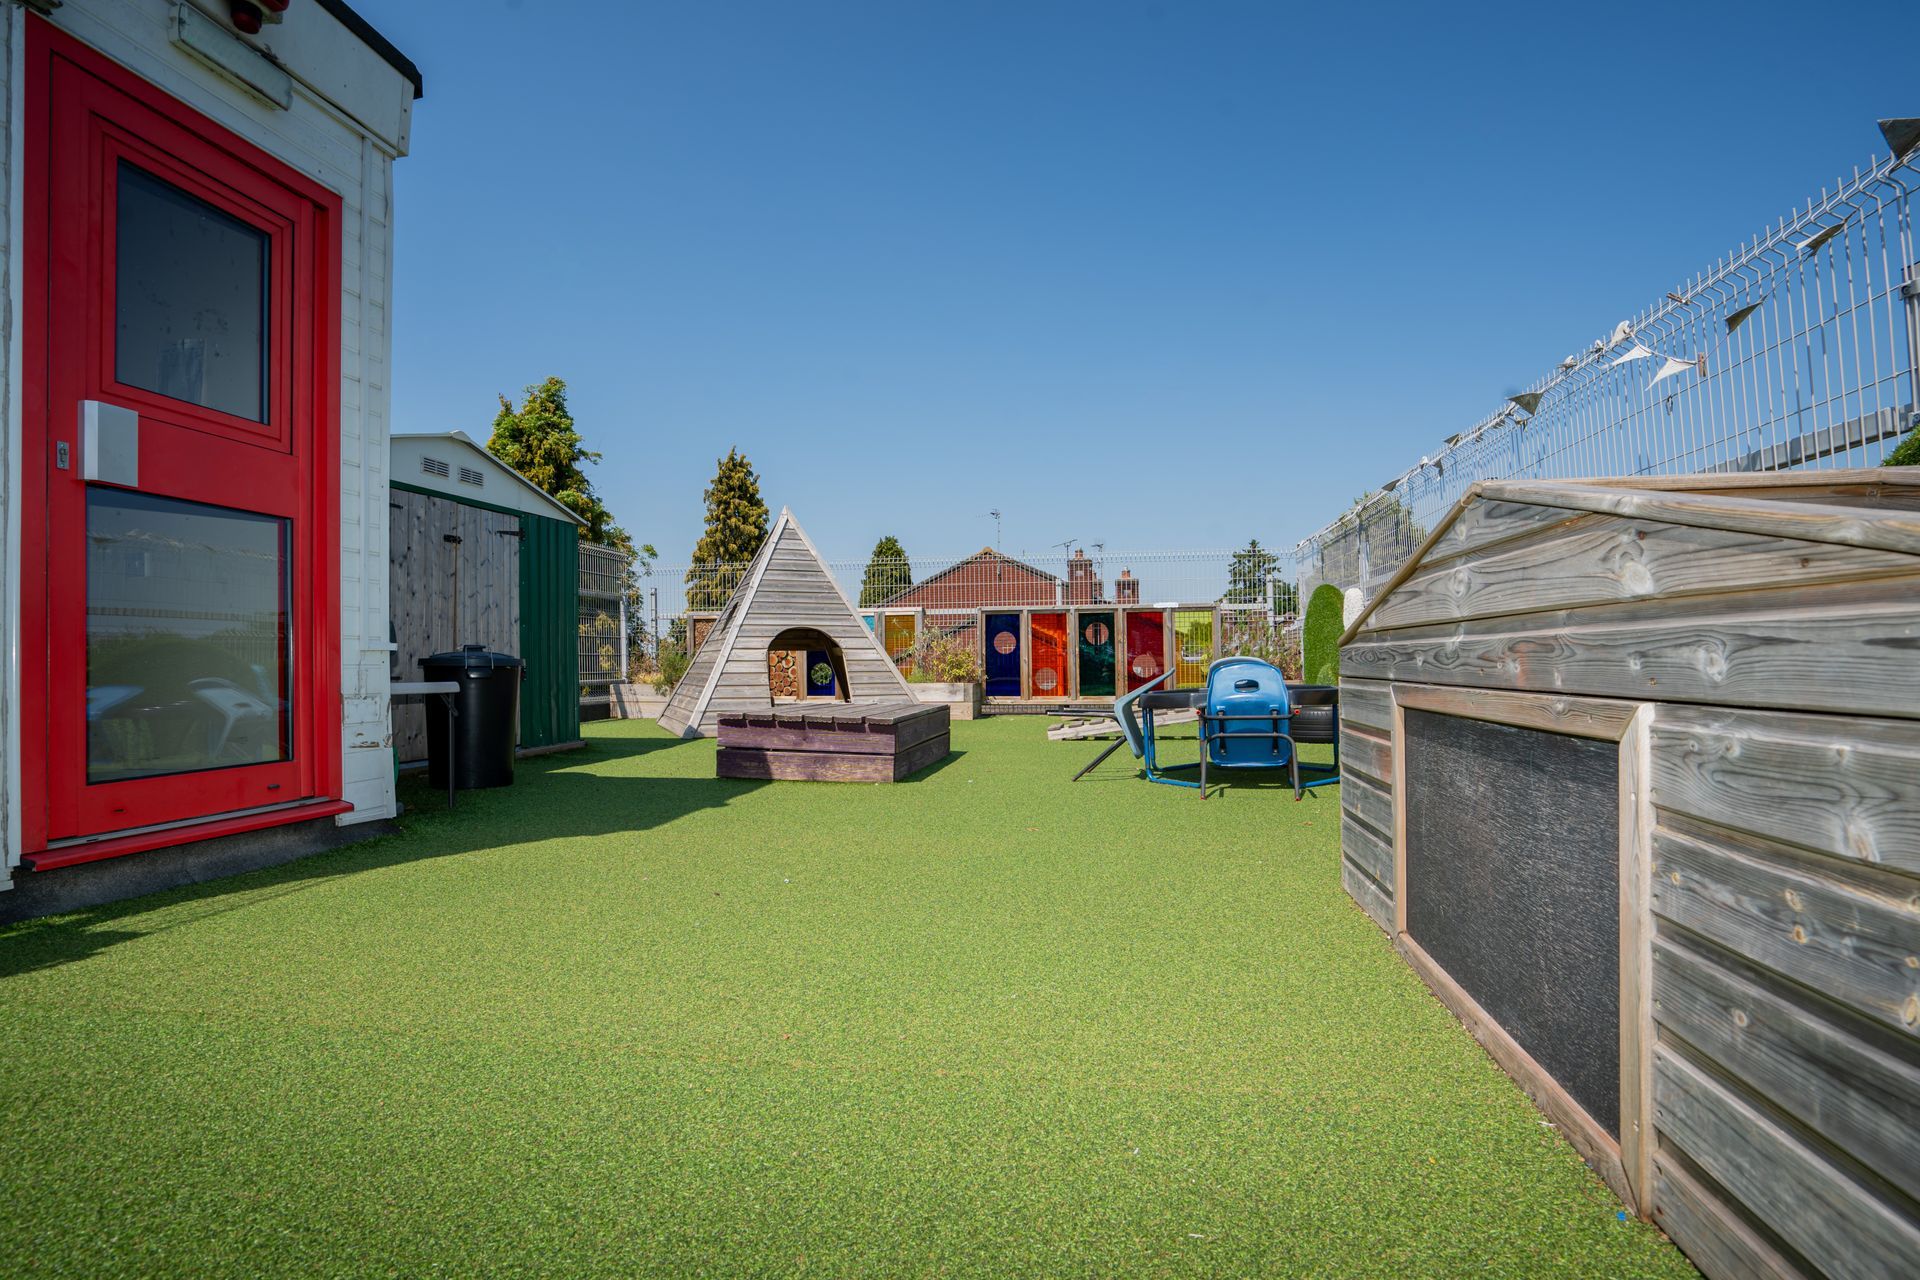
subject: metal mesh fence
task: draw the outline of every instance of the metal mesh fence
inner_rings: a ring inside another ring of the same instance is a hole
[[[583,543],[579,547],[578,629],[579,637],[579,673],[581,684],[590,690],[627,679],[629,670],[627,592],[629,557],[615,548]],[[589,702],[597,695],[588,694]]]
[[[1297,610],[1292,556],[1256,542],[1237,551],[1143,552],[1116,553],[1098,549],[1015,555],[987,550],[960,557],[825,561],[826,567],[858,609],[877,614],[915,610],[927,630],[970,641],[980,610],[1191,605],[1219,605],[1223,615],[1222,634],[1246,643],[1277,636]],[[745,563],[655,566],[639,585],[647,607],[648,661],[657,658],[660,643],[690,653],[750,567]]]
[[[1916,259],[1912,201],[1917,151],[1874,161],[1568,358],[1496,411],[1454,435],[1296,548],[1303,592],[1325,581],[1344,588],[1376,583],[1402,562],[1474,481],[1499,478],[1556,478],[1876,465],[1920,419],[1920,260]]]

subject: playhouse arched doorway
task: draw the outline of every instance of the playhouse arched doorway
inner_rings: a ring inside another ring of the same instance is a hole
[[[838,643],[825,633],[815,628],[790,628],[780,632],[767,646],[769,696],[775,704],[806,701],[849,701],[851,695],[844,656]]]

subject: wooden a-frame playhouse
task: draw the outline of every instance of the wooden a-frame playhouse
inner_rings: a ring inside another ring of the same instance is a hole
[[[914,692],[825,565],[790,510],[783,509],[741,583],[706,636],[659,718],[660,725],[686,738],[713,733],[722,714],[771,712],[775,705],[769,675],[769,654],[791,651],[822,653],[834,672],[832,701],[861,705],[913,701]]]

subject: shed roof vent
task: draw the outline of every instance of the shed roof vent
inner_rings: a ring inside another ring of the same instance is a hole
[[[423,473],[443,478],[449,477],[450,471],[449,464],[439,459],[423,455],[421,459],[421,469]]]
[[[459,469],[459,482],[478,487],[484,486],[484,474],[479,470],[462,465]]]

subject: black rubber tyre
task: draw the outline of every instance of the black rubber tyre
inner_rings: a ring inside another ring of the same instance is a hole
[[[1292,709],[1290,734],[1297,744],[1331,744],[1337,740],[1338,730],[1337,706],[1305,706],[1295,705]]]

